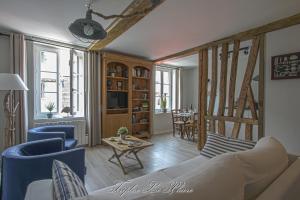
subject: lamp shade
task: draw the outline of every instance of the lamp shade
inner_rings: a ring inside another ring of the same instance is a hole
[[[0,90],[6,90],[4,91],[11,90],[28,90],[27,86],[25,84],[18,74],[2,73],[0,73]]]

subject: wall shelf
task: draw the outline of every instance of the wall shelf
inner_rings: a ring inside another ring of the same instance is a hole
[[[131,112],[134,114],[145,113],[149,113],[151,111],[139,111],[135,112]]]
[[[128,90],[107,90],[107,92],[128,92]]]
[[[135,79],[141,79],[146,80],[150,80],[150,78],[146,77],[132,77]]]
[[[108,76],[105,78],[110,79],[123,80],[128,80],[128,78],[124,77],[116,77]]]

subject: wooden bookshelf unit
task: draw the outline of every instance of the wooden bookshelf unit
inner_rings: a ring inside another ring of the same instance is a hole
[[[103,137],[108,137],[115,136],[119,128],[123,126],[127,127],[130,133],[134,136],[140,138],[149,138],[152,134],[152,108],[153,104],[152,99],[152,72],[153,62],[148,61],[133,57],[121,55],[113,53],[104,52],[102,55],[102,65],[103,63],[102,72],[102,117]]]

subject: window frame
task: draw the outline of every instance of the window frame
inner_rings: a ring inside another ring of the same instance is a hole
[[[164,91],[164,85],[168,85],[169,87],[169,96],[166,97],[169,97],[169,104],[167,108],[167,113],[170,113],[172,109],[173,105],[172,106],[173,94],[173,74],[172,69],[164,68],[157,66],[156,65],[155,72],[155,79],[154,92],[155,90],[154,99],[155,104],[156,106],[156,102],[155,102],[157,97],[162,98],[165,92]],[[169,83],[167,84],[164,83],[164,72],[167,72],[169,75]],[[159,84],[160,86],[160,96],[156,96],[156,85]],[[157,83],[156,80],[156,72],[159,71],[160,71],[160,83]],[[163,113],[162,109],[156,109],[154,105],[154,108],[155,114]]]
[[[34,119],[36,120],[48,118],[47,117],[48,112],[42,112],[41,103],[41,71],[42,73],[41,66],[41,52],[45,51],[48,52],[56,53],[57,57],[57,72],[56,79],[57,83],[56,90],[57,98],[56,96],[57,105],[56,112],[52,112],[55,118],[62,118],[59,111],[62,109],[61,106],[60,98],[62,95],[62,91],[60,91],[60,76],[63,76],[61,71],[60,60],[61,55],[60,54],[61,49],[62,48],[50,45],[45,45],[38,43],[34,43],[34,51],[33,49],[34,57],[34,70],[35,74],[34,87]],[[86,115],[86,107],[84,104],[84,112],[79,116],[73,115],[73,111],[77,112],[80,109],[76,108],[72,108],[73,106],[73,92],[74,87],[73,84],[73,68],[75,67],[72,62],[74,58],[78,53],[78,51],[73,49],[69,49],[70,53],[70,58],[68,63],[70,67],[70,105],[71,109],[70,118],[84,118]],[[84,78],[83,94],[84,96],[84,101],[86,101],[85,95],[86,91],[86,82]],[[86,55],[84,51],[82,51],[83,61],[83,65],[86,66]],[[78,82],[79,85],[79,72],[78,68],[80,67],[77,59],[77,72],[76,74]],[[84,66],[83,72],[83,76],[86,77],[86,70]],[[76,98],[79,99],[79,88],[78,86]]]
[[[56,89],[56,99],[57,109],[56,107],[57,112],[51,112],[56,116],[59,111],[59,72],[60,66],[59,49],[55,48],[56,47],[41,45],[40,44],[35,46],[34,55],[35,53],[35,68],[36,78],[34,82],[35,100],[35,104],[36,106],[34,107],[35,111],[35,116],[38,118],[42,118],[46,116],[47,112],[42,112],[40,97],[41,99],[41,71],[42,73],[41,66],[41,52],[44,51],[54,53],[57,55],[57,61],[56,84],[57,82]]]

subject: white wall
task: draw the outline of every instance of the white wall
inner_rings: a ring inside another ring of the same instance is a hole
[[[182,92],[181,107],[186,107],[190,108],[191,103],[193,107],[194,108],[198,109],[198,82],[199,78],[198,71],[198,67],[195,67],[191,68],[184,68],[181,73],[181,77],[182,83],[181,81]]]
[[[9,37],[4,36],[0,36],[0,73],[8,73],[10,72],[9,68],[10,60],[10,44]],[[6,93],[5,91],[0,91],[0,153],[3,149],[4,142],[3,144],[4,139],[5,119],[3,108],[3,103],[4,97]]]
[[[300,155],[300,79],[278,80],[271,80],[271,56],[279,55],[289,53],[300,52],[300,25],[290,27],[285,29],[270,33],[266,35],[266,75],[265,79],[266,83],[265,92],[265,135],[271,135],[279,139],[287,148],[289,152]]]

